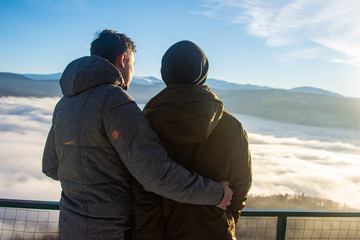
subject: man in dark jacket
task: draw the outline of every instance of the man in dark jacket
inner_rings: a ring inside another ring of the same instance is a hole
[[[146,119],[132,98],[124,91],[130,84],[133,74],[135,44],[123,34],[105,29],[91,44],[91,56],[78,59],[72,62],[66,67],[60,80],[60,84],[64,95],[54,109],[52,124],[44,150],[42,171],[48,176],[60,181],[62,189],[60,204],[59,231],[59,239],[65,240],[114,239],[131,239],[133,226],[130,203],[130,185],[131,175],[141,183],[148,190],[177,201],[198,204],[218,205],[224,209],[230,203],[232,192],[227,186],[191,173],[170,159],[155,133],[150,127]]]
[[[223,104],[209,88],[203,85],[206,81],[208,69],[208,61],[202,50],[195,44],[189,41],[181,41],[169,48],[163,57],[161,71],[162,77],[167,87],[148,102],[143,111],[151,126],[158,134],[162,142],[172,159],[176,161],[192,172],[197,172],[204,176],[217,180],[226,179],[230,181],[230,186],[234,192],[231,205],[225,212],[212,206],[204,206],[181,203],[144,191],[138,183],[134,182],[132,189],[134,200],[132,204],[135,221],[135,236],[137,240],[145,239],[150,240],[218,240],[235,239],[235,225],[245,204],[252,180],[251,161],[247,135],[240,122],[234,117],[223,109]]]

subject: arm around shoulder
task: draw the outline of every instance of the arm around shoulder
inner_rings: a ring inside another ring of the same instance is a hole
[[[141,111],[133,101],[129,103],[113,107],[104,113],[103,119],[106,132],[111,143],[118,153],[121,159],[134,178],[141,183],[146,190],[174,200],[180,202],[194,204],[211,205],[215,205],[221,202],[223,195],[223,186],[219,183],[190,172],[169,158],[157,135],[151,128],[147,120]]]

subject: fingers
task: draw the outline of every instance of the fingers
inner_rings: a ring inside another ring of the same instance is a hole
[[[220,205],[221,204],[215,206],[223,210],[224,211],[226,211],[226,206]]]
[[[224,180],[220,182],[222,185],[227,185],[228,187],[230,183],[229,182],[229,181]]]
[[[218,207],[222,209],[222,210],[226,210],[226,207],[229,206],[230,206],[232,198],[233,192],[230,188],[229,186],[229,182],[227,181],[221,181],[220,184],[222,184],[224,189],[224,195],[222,201],[216,206]]]
[[[230,188],[229,186],[229,182],[225,182],[223,186],[224,186],[224,203],[226,206],[230,206],[232,198],[233,192]]]

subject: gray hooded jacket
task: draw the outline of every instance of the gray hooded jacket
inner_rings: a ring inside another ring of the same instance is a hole
[[[131,175],[143,185],[146,190],[159,194],[179,202],[208,205],[216,205],[222,200],[223,188],[219,183],[213,181],[191,173],[171,160],[162,146],[157,136],[150,127],[148,122],[134,101],[122,88],[124,84],[120,73],[109,61],[97,56],[79,58],[69,64],[61,77],[60,84],[64,95],[55,107],[52,124],[44,150],[43,161],[43,172],[48,176],[61,182],[62,192],[60,203],[59,239],[124,239],[124,231],[132,228],[129,187]]]

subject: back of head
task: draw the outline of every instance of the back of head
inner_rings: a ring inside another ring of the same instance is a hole
[[[199,85],[204,84],[206,80],[208,71],[209,65],[207,58],[201,48],[194,43],[190,41],[180,41],[169,48],[164,55],[162,59],[161,74],[162,78],[166,85],[178,84]]]
[[[128,53],[128,57],[130,52],[135,52],[135,45],[131,39],[124,34],[119,34],[112,30],[103,30],[97,34],[97,38],[92,41],[90,51],[91,55],[95,55],[100,56],[106,59],[115,65],[116,57],[124,53]]]

